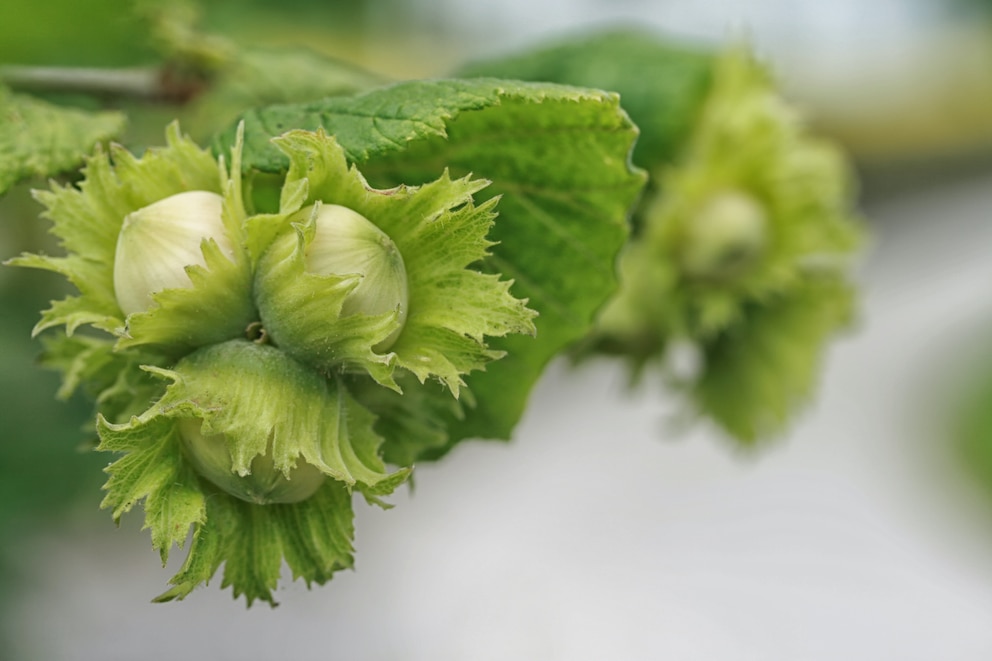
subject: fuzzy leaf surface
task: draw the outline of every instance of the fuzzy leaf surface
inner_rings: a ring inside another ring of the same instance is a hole
[[[625,110],[633,118],[642,133],[634,150],[634,163],[649,170],[673,161],[690,132],[710,83],[714,58],[712,52],[702,47],[638,30],[610,30],[603,32],[583,35],[508,56],[470,63],[456,70],[453,74],[459,77],[494,77],[575,85],[619,93]]]
[[[196,99],[191,110],[192,121],[197,128],[215,130],[225,126],[246,108],[282,103],[301,103],[325,97],[358,93],[387,83],[385,79],[346,62],[303,48],[281,49],[254,49],[237,52],[231,63],[222,70],[205,94]]]

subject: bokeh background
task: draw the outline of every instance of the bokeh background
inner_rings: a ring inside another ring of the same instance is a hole
[[[864,295],[859,326],[832,346],[817,398],[787,435],[756,453],[741,454],[713,428],[673,425],[678,402],[656,381],[630,393],[620,366],[603,361],[576,368],[556,362],[542,381],[512,444],[465,443],[440,464],[419,467],[415,490],[396,495],[393,511],[357,507],[357,568],[312,591],[287,581],[277,609],[245,607],[213,584],[178,604],[150,605],[177,566],[162,570],[135,513],[118,530],[98,507],[106,458],[80,450],[92,436],[89,404],[81,399],[56,402],[57,378],[34,365],[40,346],[29,337],[40,309],[64,291],[60,277],[40,272],[0,268],[0,656],[14,660],[249,659],[568,659],[793,660],[875,659],[983,661],[992,657],[992,194],[992,4],[975,0],[594,0],[416,1],[217,0],[203,3],[205,28],[245,45],[309,47],[391,78],[438,76],[473,58],[501,54],[582,28],[632,24],[715,43],[746,38],[774,65],[786,94],[803,108],[812,128],[842,143],[854,159],[861,182],[859,201],[874,236],[859,273]],[[138,21],[116,0],[5,0],[0,8],[0,64],[127,66],[154,63],[156,55]],[[0,258],[52,247],[29,192],[34,180],[0,197]],[[186,107],[129,102],[128,145],[157,144],[163,125],[177,115],[201,131],[210,125]],[[61,102],[95,105],[94,100],[63,97]]]

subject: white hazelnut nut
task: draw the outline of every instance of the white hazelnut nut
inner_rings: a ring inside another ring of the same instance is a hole
[[[270,453],[256,456],[251,462],[250,473],[241,475],[234,471],[226,434],[203,434],[202,429],[202,420],[195,418],[185,418],[178,421],[179,433],[188,458],[200,475],[227,493],[240,499],[254,504],[290,503],[302,501],[313,495],[320,487],[326,478],[325,474],[299,457],[296,465],[287,474],[276,469]]]
[[[205,191],[188,191],[165,198],[126,215],[118,237],[114,263],[114,288],[118,304],[125,316],[146,311],[153,305],[152,294],[168,289],[191,287],[192,283],[185,268],[192,265],[206,266],[200,243],[206,239],[214,240],[223,253],[233,260],[234,250],[226,233],[222,218],[223,198],[216,193]]]
[[[377,351],[386,351],[400,335],[408,313],[409,298],[406,272],[401,254],[389,236],[362,215],[346,207],[333,204],[322,204],[315,216],[315,236],[305,252],[305,270],[318,275],[338,275],[359,274],[363,278],[345,300],[341,312],[342,316],[361,314],[373,316],[397,311],[398,326],[387,338],[373,347]]]

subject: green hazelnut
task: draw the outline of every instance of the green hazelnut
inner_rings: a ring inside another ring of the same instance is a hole
[[[756,261],[763,253],[767,241],[768,221],[765,209],[751,196],[735,190],[726,190],[709,197],[685,225],[680,255],[682,269],[689,276],[701,279],[722,279],[739,275]]]
[[[262,324],[274,344],[295,357],[325,369],[343,364],[358,347],[358,354],[385,355],[402,333],[409,311],[408,279],[404,261],[397,246],[387,234],[362,214],[344,206],[318,203],[299,210],[260,258],[255,275],[255,296]]]
[[[114,289],[120,309],[126,315],[148,311],[153,305],[152,295],[163,290],[192,287],[192,283],[185,270],[192,265],[206,266],[200,243],[207,239],[215,241],[223,253],[233,260],[234,249],[226,233],[222,218],[223,198],[216,193],[205,191],[188,191],[165,198],[126,215],[118,237],[114,262]]]
[[[257,456],[252,460],[249,473],[241,475],[234,471],[229,449],[229,438],[224,434],[203,434],[202,421],[196,418],[185,418],[178,421],[179,433],[188,458],[200,475],[227,493],[247,502],[258,504],[291,503],[302,501],[313,495],[327,478],[320,470],[298,458],[296,466],[286,473],[276,469],[270,453]]]
[[[406,273],[402,257],[392,240],[368,219],[347,207],[331,204],[322,204],[316,214],[314,239],[305,251],[305,267],[308,272],[323,275],[337,275],[360,274],[363,278],[344,301],[341,313],[343,317],[354,314],[377,315],[397,311],[399,323],[392,334],[372,348],[380,352],[388,349],[400,335],[407,316],[409,298]],[[308,208],[302,212],[309,215],[313,208]]]

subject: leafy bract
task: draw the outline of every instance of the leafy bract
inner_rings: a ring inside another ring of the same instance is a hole
[[[71,336],[60,334],[49,334],[42,336],[44,348],[41,358],[41,365],[60,371],[62,375],[62,384],[57,394],[60,399],[68,399],[80,388],[95,401],[96,407],[105,418],[113,422],[122,422],[142,412],[165,391],[162,380],[153,377],[140,367],[145,364],[161,361],[160,357],[133,351],[124,353],[114,351],[114,342],[110,339],[78,334]]]
[[[815,384],[824,343],[836,331],[849,325],[854,313],[854,290],[846,283],[828,279],[820,281],[814,279],[781,296],[759,304],[751,304],[744,310],[744,322],[733,325],[704,346],[705,369],[691,390],[692,397],[699,411],[710,417],[741,442],[750,444],[778,433],[784,428],[792,412],[809,399]]]
[[[328,380],[272,347],[238,340],[199,349],[180,360],[173,369],[144,368],[170,382],[163,396],[145,411],[117,425],[98,416],[99,450],[123,454],[106,469],[109,474],[103,506],[112,509],[115,520],[142,500],[153,543],[165,563],[172,545],[182,546],[192,526],[193,540],[186,562],[161,600],[181,599],[225,564],[223,586],[232,586],[236,597],[244,593],[249,605],[257,598],[271,602],[284,558],[298,578],[324,584],[338,568],[351,567],[352,511],[350,493],[355,488],[373,502],[394,490],[410,474],[407,468],[387,474],[378,453],[381,439],[374,430],[375,415],[359,403],[336,379]],[[226,440],[225,465],[232,481],[259,468],[252,460],[264,454],[288,477],[296,463],[305,462],[330,477],[312,495],[298,502],[260,504],[198,474],[183,444],[181,420],[200,420],[204,434],[222,434]]]
[[[232,586],[235,598],[244,594],[249,606],[257,598],[274,604],[273,594],[284,558],[293,571],[294,577],[321,584],[329,580],[335,571],[352,566],[353,515],[350,492],[343,483],[330,479],[311,497],[299,503],[258,506],[219,491],[196,476],[185,463],[176,427],[171,419],[162,416],[141,427],[112,427],[102,422],[100,450],[126,453],[107,468],[109,477],[103,507],[112,509],[115,521],[142,499],[146,528],[150,529],[153,547],[159,551],[164,565],[174,544],[182,549],[192,526],[193,534],[185,563],[170,582],[173,586],[155,601],[181,599],[208,580],[225,564],[222,587]]]
[[[487,338],[516,333],[533,333],[533,311],[508,292],[510,283],[466,267],[486,257],[491,244],[486,237],[493,222],[494,199],[476,207],[472,197],[488,183],[466,177],[453,181],[445,170],[439,178],[417,187],[401,186],[387,190],[373,189],[353,165],[350,170],[335,139],[322,131],[291,131],[275,140],[292,159],[283,190],[307,190],[305,195],[285,195],[280,217],[257,216],[250,224],[249,246],[265,245],[274,228],[282,233],[259,258],[254,291],[263,324],[273,341],[288,353],[325,370],[365,371],[383,385],[394,388],[393,367],[414,373],[422,383],[431,376],[443,382],[457,399],[465,375],[501,355],[487,348]],[[403,261],[401,268],[409,293],[408,314],[400,329],[396,309],[379,315],[341,314],[343,303],[357,285],[359,274],[312,274],[305,266],[305,256],[312,252],[316,230],[314,214],[326,203],[354,211],[380,231]],[[371,350],[395,330],[400,333],[385,354]],[[312,212],[294,216],[302,204]],[[284,225],[297,216],[292,228]]]
[[[472,392],[463,390],[459,399],[445,396],[443,384],[432,382],[420,383],[412,373],[399,373],[397,380],[401,392],[381,387],[370,379],[354,379],[349,382],[349,387],[359,401],[377,416],[375,429],[385,440],[382,447],[383,459],[392,465],[407,466],[412,465],[423,457],[442,452],[448,443],[448,428],[451,420],[463,419],[465,409],[472,407]]]
[[[485,79],[405,82],[355,97],[329,99],[310,104],[271,107],[244,114],[244,167],[263,172],[286,172],[290,161],[270,139],[292,128],[323,129],[336,138],[349,162],[356,163],[373,186],[426,185],[447,169],[455,179],[471,175],[493,182],[475,195],[477,205],[500,195],[499,216],[488,238],[497,242],[489,256],[476,263],[478,271],[513,279],[512,293],[538,312],[536,339],[524,337],[493,338],[491,348],[508,352],[506,357],[465,378],[477,406],[464,409],[464,418],[450,417],[448,445],[466,437],[507,438],[522,413],[526,397],[543,368],[554,355],[587,332],[595,312],[615,287],[614,256],[626,237],[626,215],[641,190],[645,177],[630,165],[630,152],[637,133],[614,94],[572,87]],[[214,148],[222,152],[235,142],[234,129],[218,137]]]
[[[766,71],[745,51],[729,51],[719,61],[711,90],[678,168],[658,172],[661,192],[643,210],[643,232],[638,242],[625,252],[621,262],[624,284],[601,315],[599,331],[617,342],[629,337],[631,350],[646,350],[633,358],[643,361],[665,345],[643,342],[644,336],[685,337],[705,343],[737,323],[746,323],[744,309],[804,287],[810,279],[846,281],[852,251],[859,245],[860,229],[849,208],[849,177],[843,158],[835,148],[806,134],[794,110],[777,95]],[[821,290],[807,289],[806,294],[815,296]]]
[[[12,93],[6,88],[0,85],[0,195],[19,180],[28,177],[53,175],[74,167],[98,144],[109,140],[122,132],[125,124],[124,115],[114,112],[93,112],[57,106],[26,95]]]
[[[715,67],[713,83],[677,168],[657,172],[659,192],[642,210],[642,236],[621,257],[622,286],[600,316],[595,342],[599,347],[625,354],[637,370],[659,355],[673,339],[687,339],[697,345],[705,357],[703,370],[689,392],[699,408],[746,445],[783,429],[789,413],[809,397],[822,345],[850,320],[853,294],[849,273],[853,254],[860,244],[861,230],[850,207],[850,176],[841,153],[831,145],[806,134],[796,112],[779,97],[766,70],[741,48],[725,52]]]
[[[298,460],[303,460],[335,479],[372,495],[389,492],[406,477],[407,470],[394,475],[387,474],[378,454],[381,438],[373,431],[374,417],[334,380],[326,380],[318,373],[301,365],[275,348],[241,339],[201,348],[181,359],[173,369],[145,368],[172,382],[163,397],[145,412],[120,426],[100,421],[101,437],[137,434],[144,428],[159,424],[160,419],[200,419],[205,434],[223,434],[227,437],[232,472],[242,475],[250,474],[253,459],[261,455],[270,455],[277,470],[288,473]]]
[[[164,564],[173,545],[183,546],[191,525],[205,523],[206,497],[191,469],[185,464],[177,433],[171,421],[160,418],[148,426],[138,429],[125,426],[102,433],[100,450],[127,453],[106,469],[110,476],[105,486],[107,493],[102,503],[102,507],[111,509],[115,523],[137,503],[144,499],[145,527],[150,529],[153,547],[159,551]]]
[[[206,507],[206,524],[195,525],[188,557],[182,568],[170,581],[174,587],[156,598],[157,602],[181,600],[198,586],[210,580],[224,563],[222,587],[231,587],[235,597],[244,595],[249,607],[256,598],[276,605],[272,592],[276,588],[283,560],[289,565],[295,579],[302,579],[308,584],[325,584],[336,571],[352,567],[354,527],[350,493],[337,481],[328,481],[313,497],[299,503],[256,506],[224,494],[211,494]]]
[[[60,257],[26,254],[9,262],[14,265],[51,270],[66,276],[80,293],[52,304],[35,327],[35,334],[51,327],[64,325],[69,336],[80,326],[88,324],[118,337],[117,347],[151,346],[176,355],[201,345],[238,337],[255,317],[250,298],[250,271],[247,256],[237,249],[232,260],[222,254],[213,241],[203,241],[202,250],[206,266],[188,266],[191,288],[167,289],[152,296],[156,304],[147,311],[130,314],[126,320],[117,302],[114,285],[115,256],[118,237],[126,215],[180,192],[199,190],[223,194],[223,223],[233,246],[244,244],[241,233],[245,215],[241,196],[240,177],[231,177],[225,165],[182,135],[175,123],[167,129],[167,147],[150,150],[140,159],[116,144],[111,147],[110,154],[100,151],[88,160],[83,180],[78,186],[53,184],[50,190],[36,192],[36,197],[47,208],[45,215],[54,222],[52,230],[67,254]],[[233,149],[233,166],[238,168],[238,148]]]

